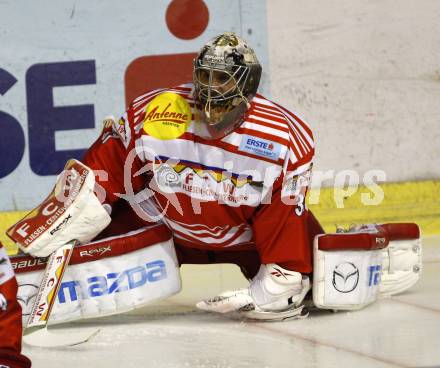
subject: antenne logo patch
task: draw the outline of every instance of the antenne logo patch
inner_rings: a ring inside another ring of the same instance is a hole
[[[281,144],[275,142],[252,136],[248,135],[243,135],[239,148],[240,151],[249,153],[255,155],[268,158],[274,160],[278,160],[280,154],[281,148]]]
[[[145,112],[145,116],[143,128],[146,133],[151,136],[161,140],[168,140],[178,138],[186,132],[191,121],[191,108],[187,101],[181,96],[175,93],[168,92],[164,92],[153,99],[147,106]]]

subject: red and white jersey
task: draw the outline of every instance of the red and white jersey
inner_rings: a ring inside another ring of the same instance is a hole
[[[155,90],[137,98],[115,126],[105,128],[101,136],[86,154],[83,162],[96,171],[104,170],[109,174],[105,181],[99,174],[96,179],[106,192],[106,203],[112,204],[132,193],[140,193],[135,197],[142,210],[161,219],[170,228],[177,243],[187,246],[205,249],[226,249],[236,250],[256,247],[263,263],[287,263],[300,272],[311,272],[311,258],[305,222],[306,213],[304,199],[306,188],[298,192],[298,178],[304,177],[310,172],[314,150],[313,136],[307,124],[295,114],[259,95],[253,98],[242,124],[222,139],[210,140],[202,138],[197,132],[197,113],[192,96],[192,83],[168,89]],[[173,139],[161,139],[148,133],[145,128],[147,107],[157,96],[166,92],[171,92],[182,96],[191,108],[191,120],[183,134]]]

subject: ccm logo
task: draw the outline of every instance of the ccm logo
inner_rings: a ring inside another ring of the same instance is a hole
[[[87,256],[87,257],[97,255],[103,256],[102,255],[108,252],[111,252],[111,246],[102,246],[104,247],[94,248],[96,249],[85,250],[80,252],[80,257]]]

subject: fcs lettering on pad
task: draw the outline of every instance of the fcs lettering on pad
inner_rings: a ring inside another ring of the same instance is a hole
[[[240,151],[249,153],[255,155],[268,158],[276,161],[279,157],[281,149],[281,145],[278,143],[260,138],[248,135],[243,135],[239,148]]]

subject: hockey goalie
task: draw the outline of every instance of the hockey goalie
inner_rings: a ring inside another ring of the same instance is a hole
[[[8,234],[25,254],[14,259],[13,264],[23,284],[31,284],[45,264],[39,257],[46,257],[68,241],[77,240],[81,244],[75,249],[58,295],[58,304],[54,311],[54,322],[124,312],[178,292],[180,288],[179,265],[187,263],[197,264],[230,263],[238,265],[250,284],[247,288],[227,291],[197,304],[198,308],[210,312],[239,314],[246,318],[268,320],[282,320],[303,317],[305,303],[320,308],[338,310],[359,309],[375,301],[382,295],[391,295],[406,290],[418,280],[421,268],[420,229],[414,224],[365,225],[351,228],[342,233],[326,234],[305,204],[314,153],[314,142],[311,129],[299,116],[257,93],[262,70],[254,51],[234,33],[224,33],[205,44],[194,61],[193,83],[151,91],[135,99],[120,120],[106,119],[102,133],[81,161],[70,160],[53,191],[41,205],[9,230]]]

